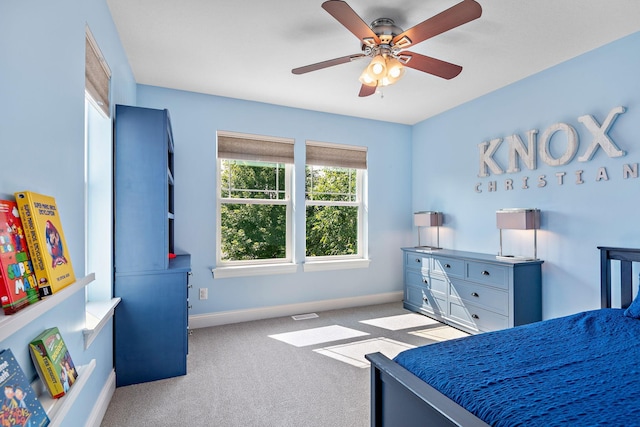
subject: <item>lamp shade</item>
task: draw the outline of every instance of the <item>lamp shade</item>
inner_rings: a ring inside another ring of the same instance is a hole
[[[501,209],[496,212],[496,218],[497,228],[502,229],[514,229],[519,230],[536,229],[540,229],[540,210],[536,209],[522,208],[512,208],[510,209]]]
[[[414,212],[414,225],[419,227],[426,226],[441,226],[443,222],[443,216],[441,212],[429,211],[423,211],[419,212]]]
[[[369,75],[369,71],[368,66],[362,73],[360,77],[359,76],[359,81],[363,84],[369,86],[373,86],[373,87],[377,86],[377,79],[370,74]]]
[[[387,68],[385,58],[381,55],[376,55],[372,60],[367,68],[367,72],[373,77],[377,79],[381,78],[387,74]]]

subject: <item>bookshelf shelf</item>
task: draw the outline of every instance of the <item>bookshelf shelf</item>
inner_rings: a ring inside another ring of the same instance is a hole
[[[62,302],[82,289],[90,283],[95,280],[95,272],[77,280],[72,284],[38,302],[23,309],[12,315],[8,315],[0,316],[0,343],[27,325],[31,323],[40,316],[55,307]]]
[[[68,411],[81,393],[84,387],[92,373],[96,365],[96,360],[92,359],[87,365],[78,366],[78,377],[74,385],[70,388],[68,393],[63,397],[56,399],[51,398],[47,391],[45,390],[44,383],[39,379],[32,383],[32,387],[38,396],[38,399],[45,410],[50,420],[49,427],[62,426],[65,417]]]

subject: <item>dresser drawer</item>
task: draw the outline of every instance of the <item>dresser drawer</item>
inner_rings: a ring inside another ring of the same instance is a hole
[[[448,282],[443,279],[430,277],[424,271],[420,272],[416,271],[406,271],[405,275],[406,285],[419,287],[421,286],[441,294],[444,299],[448,291]]]
[[[507,291],[489,287],[470,282],[466,282],[455,279],[451,281],[449,295],[453,298],[458,298],[464,303],[469,303],[479,305],[497,313],[507,316],[509,311],[509,297]]]
[[[424,311],[433,314],[440,316],[444,316],[446,309],[446,301],[444,298],[440,298],[426,288],[422,287],[417,287],[408,285],[410,286],[406,286],[406,301]]]
[[[405,267],[412,269],[422,269],[426,271],[429,271],[431,267],[431,256],[426,256],[422,254],[413,252],[406,252],[405,257]]]
[[[444,257],[433,257],[433,271],[441,273],[449,277],[457,277],[464,278],[464,264],[465,264],[463,260]]]
[[[449,281],[443,278],[431,275],[429,279],[429,285],[430,289],[434,292],[441,293],[443,297],[446,297],[449,287]]]
[[[466,278],[473,281],[498,287],[508,290],[509,267],[485,263],[473,262],[469,261],[465,264],[467,265],[466,274]]]
[[[459,304],[451,300],[449,302],[449,319],[480,331],[490,331],[508,328],[509,324],[507,316],[501,315],[471,304]]]

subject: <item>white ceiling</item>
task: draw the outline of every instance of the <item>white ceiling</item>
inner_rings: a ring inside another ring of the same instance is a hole
[[[480,18],[416,45],[410,50],[463,66],[462,74],[451,80],[446,80],[408,68],[402,80],[380,93],[364,98],[357,97],[360,87],[358,77],[369,61],[365,59],[301,75],[293,75],[290,69],[360,52],[360,44],[357,38],[321,8],[322,0],[227,0],[107,0],[134,74],[138,83],[306,109],[407,124],[413,124],[583,53],[640,30],[640,0],[478,0],[484,11]],[[461,0],[346,0],[367,24],[380,17],[391,18],[405,30],[456,4]]]

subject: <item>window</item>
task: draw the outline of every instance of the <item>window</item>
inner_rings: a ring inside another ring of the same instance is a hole
[[[85,181],[85,273],[95,273],[96,280],[86,287],[86,317],[84,333],[85,349],[91,344],[113,315],[120,298],[112,299],[112,277],[113,271],[112,246],[112,132],[109,97],[110,89],[110,70],[88,27],[86,33],[85,68]]]
[[[87,274],[92,272],[96,274],[96,280],[87,287],[87,300],[92,301],[109,301],[112,296],[112,223],[111,219],[112,205],[112,133],[109,102],[110,70],[88,28],[86,33],[85,96],[85,249],[85,266]]]
[[[291,189],[293,161],[293,140],[251,136],[218,132],[218,176],[217,265],[222,266],[235,266],[261,264],[292,263],[292,210]]]
[[[306,143],[306,182],[305,186],[306,202],[306,248],[305,253],[307,261],[314,260],[360,259],[365,257],[365,194],[366,148],[311,142]]]

